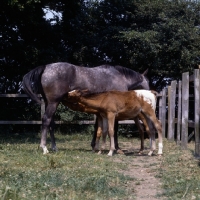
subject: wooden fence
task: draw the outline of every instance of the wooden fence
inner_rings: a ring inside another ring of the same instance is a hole
[[[169,87],[163,89],[159,95],[159,109],[158,114],[162,124],[162,132],[164,137],[171,141],[176,141],[177,145],[181,145],[182,149],[187,149],[187,145],[192,136],[195,136],[195,156],[200,157],[200,134],[199,127],[200,129],[199,121],[200,107],[199,109],[200,103],[200,98],[199,100],[200,92],[200,70],[195,68],[193,76],[189,76],[188,72],[182,74],[182,80],[178,81],[172,81]],[[190,120],[189,113],[193,113],[193,116]],[[191,131],[189,134],[189,130]]]
[[[157,112],[158,113],[158,117],[162,124],[162,129],[163,137],[167,137],[167,140],[174,141],[184,149],[188,148],[187,147],[188,141],[194,134],[195,138],[195,155],[199,157],[200,155],[200,132],[199,130],[200,126],[199,121],[200,107],[200,70],[195,68],[193,76],[189,76],[188,72],[182,74],[182,80],[178,81],[172,81],[170,86],[162,90],[158,96],[158,104],[159,104]],[[56,124],[95,124],[95,116],[93,120],[79,120],[70,122],[62,121],[55,121]],[[36,121],[11,121],[1,120],[0,124],[42,124],[42,120]],[[0,99],[1,97],[12,98],[30,98],[25,94],[0,94]],[[41,120],[45,110],[45,105],[40,94],[39,96],[42,102],[41,107]],[[121,124],[134,124],[134,120],[127,120],[118,122]],[[190,97],[193,98],[193,105],[194,109],[191,111],[189,100]],[[189,86],[193,84],[193,91],[191,95],[189,92]],[[190,111],[194,113],[194,117],[191,119],[189,119],[189,115]],[[189,135],[188,128],[192,128],[192,131]]]
[[[43,100],[41,95],[39,93],[38,96],[41,100],[41,102],[42,102],[40,106],[41,114],[41,119],[37,121],[38,120],[0,120],[0,124],[42,124],[42,117],[45,111],[45,104]],[[65,121],[55,121],[56,124],[80,124],[78,125],[85,124],[95,124],[95,118],[96,116],[94,114],[94,119],[92,120],[83,120]],[[31,98],[28,95],[24,94],[0,94],[0,98]],[[120,121],[119,124],[132,124],[136,123],[132,120],[123,120],[125,121]]]

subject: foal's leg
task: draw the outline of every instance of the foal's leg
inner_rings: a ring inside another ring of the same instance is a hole
[[[151,113],[146,114],[148,113],[142,113],[144,114],[147,121],[148,125],[153,133],[152,136],[152,149],[151,147],[152,152],[151,154],[151,150],[148,155],[152,155],[153,151],[156,149],[155,134],[155,128],[158,134],[158,138],[159,142],[158,147],[159,147],[158,152],[159,155],[162,155],[163,144],[162,141],[162,129],[160,121],[157,119],[155,113],[153,113],[149,112]]]
[[[43,150],[43,154],[47,154],[48,152],[48,150],[46,146],[47,133],[49,130],[50,124],[52,120],[52,118],[56,110],[58,103],[52,103],[47,105],[46,110],[43,116],[42,121],[42,126],[41,141],[40,146]]]
[[[110,138],[110,150],[108,154],[108,156],[112,156],[115,149],[114,133],[114,129],[115,117],[113,114],[114,113],[109,113],[108,116],[108,131]]]
[[[108,120],[106,118],[102,118],[102,141],[101,150],[97,153],[100,154],[101,154],[104,149],[105,151],[106,143],[106,138],[108,131]]]
[[[99,150],[99,142],[102,134],[103,120],[101,116],[98,116],[98,120],[97,118],[98,122],[98,126],[96,134],[96,140],[94,150],[96,150],[94,151]]]

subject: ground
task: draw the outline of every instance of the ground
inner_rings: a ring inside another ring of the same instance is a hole
[[[137,144],[133,144],[130,140],[130,142],[122,142],[120,145],[125,153],[126,156],[129,156],[128,169],[122,171],[123,174],[131,177],[135,180],[134,181],[130,181],[127,186],[128,187],[136,194],[137,198],[137,200],[144,199],[142,200],[149,199],[154,200],[161,199],[163,200],[164,198],[163,196],[159,197],[159,194],[163,193],[162,192],[161,185],[162,185],[160,180],[156,176],[156,171],[162,164],[162,157],[157,156],[156,153],[152,156],[147,156],[149,149],[147,148],[145,149],[142,155],[138,154],[139,148],[141,147]],[[116,158],[116,162],[120,162],[123,161],[123,156]]]

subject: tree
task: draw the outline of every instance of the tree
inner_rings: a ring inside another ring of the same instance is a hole
[[[5,1],[5,0],[1,2],[0,19],[0,33],[1,37],[0,42],[1,49],[0,50],[0,66],[1,82],[0,89],[1,93],[10,93],[8,92],[17,93],[20,89],[20,83],[23,75],[27,72],[32,68],[42,64],[47,63],[53,62],[60,59],[60,55],[63,50],[59,33],[59,28],[48,23],[44,17],[44,13],[43,9],[45,1],[33,0],[27,1],[25,4],[23,0],[15,1]]]

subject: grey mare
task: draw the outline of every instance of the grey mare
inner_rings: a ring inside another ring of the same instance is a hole
[[[43,150],[44,154],[49,153],[46,146],[47,132],[50,131],[51,140],[52,146],[52,150],[57,150],[56,146],[54,134],[54,124],[53,117],[58,105],[62,100],[66,101],[68,92],[76,89],[81,90],[87,89],[89,94],[104,92],[113,90],[124,91],[132,90],[137,89],[149,89],[149,83],[146,74],[148,70],[141,74],[125,67],[117,66],[103,65],[91,68],[78,66],[68,63],[62,62],[40,66],[32,70],[25,75],[22,82],[24,91],[34,100],[38,103],[41,103],[39,98],[37,94],[40,93],[44,99],[46,107],[46,110],[43,116],[42,120],[42,124],[41,141],[40,146]],[[95,145],[95,133],[93,139],[91,145]],[[117,135],[116,133],[116,147],[118,149]]]

